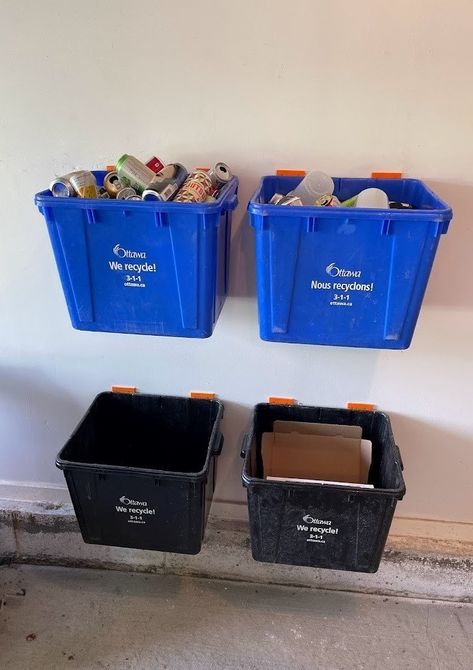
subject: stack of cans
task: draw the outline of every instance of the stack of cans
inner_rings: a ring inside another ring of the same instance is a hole
[[[179,163],[164,164],[160,159],[154,156],[145,164],[133,156],[124,153],[118,160],[116,166],[109,166],[102,185],[98,185],[94,174],[86,170],[79,170],[57,178],[50,183],[50,190],[53,196],[60,197],[101,198],[131,200],[154,200],[162,202],[171,201],[186,203],[214,202],[218,197],[220,190],[233,179],[233,175],[229,167],[224,162],[219,162],[211,169],[196,169],[190,173]]]

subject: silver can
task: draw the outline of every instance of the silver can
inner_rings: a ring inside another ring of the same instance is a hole
[[[284,197],[284,195],[279,193],[275,193],[271,198],[269,201],[269,204],[273,204],[275,205],[280,203],[280,202]]]
[[[143,200],[149,200],[169,201],[173,198],[185,181],[188,175],[186,168],[182,165],[177,163],[166,166],[161,172],[157,174],[155,178],[143,192]]]
[[[210,170],[209,175],[217,188],[220,188],[230,182],[233,177],[233,175],[230,169],[226,164],[222,162],[217,162],[214,167]]]
[[[117,162],[116,168],[121,182],[125,186],[134,188],[137,193],[141,194],[153,180],[156,176],[156,173],[154,172],[143,163],[134,157],[126,154],[124,154]]]
[[[160,195],[157,191],[150,189],[145,189],[142,194],[142,199],[145,201],[161,201],[161,199]]]
[[[116,199],[121,200],[125,200],[133,196],[137,195],[136,190],[130,187],[124,187],[118,191],[116,197]]]
[[[50,183],[50,191],[54,197],[74,197],[77,195],[71,183],[70,179],[75,175],[81,174],[86,171],[80,170],[82,171],[75,171],[67,174],[56,178]]]
[[[88,171],[80,171],[82,172],[75,173],[71,175],[69,180],[77,195],[81,198],[98,198],[98,192],[96,179],[92,172]]]
[[[98,198],[101,199],[110,199],[110,195],[109,194],[104,187],[99,187],[98,190]]]
[[[196,170],[187,176],[187,178],[175,199],[176,202],[186,202],[193,203],[204,202],[206,198],[213,191],[213,183],[211,178],[208,173],[202,170]]]

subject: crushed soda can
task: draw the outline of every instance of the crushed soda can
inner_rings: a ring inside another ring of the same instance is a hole
[[[278,203],[278,205],[283,206],[301,206],[303,205],[302,201],[299,197],[291,195],[285,195]]]
[[[340,207],[341,205],[340,201],[335,195],[331,194],[324,194],[318,198],[315,202],[315,206],[324,207]]]
[[[98,192],[96,178],[92,172],[84,170],[79,172],[73,173],[70,175],[69,180],[77,195],[81,198],[98,198]]]
[[[280,202],[284,197],[284,195],[279,193],[275,193],[271,198],[269,201],[269,204],[273,204],[276,205],[280,203]]]

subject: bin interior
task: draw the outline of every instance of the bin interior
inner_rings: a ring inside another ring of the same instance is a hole
[[[404,491],[404,483],[400,464],[397,459],[397,453],[388,417],[380,412],[357,411],[331,408],[324,408],[301,406],[283,406],[267,404],[260,404],[255,407],[254,432],[248,462],[248,475],[253,478],[263,479],[263,466],[261,452],[261,437],[264,432],[273,432],[274,421],[279,420],[326,423],[333,424],[362,426],[362,439],[372,440],[372,462],[369,473],[368,483],[373,485],[376,489],[384,489]]]
[[[333,177],[335,187],[334,194],[342,201],[357,195],[362,189],[375,187],[384,190],[391,201],[410,203],[415,209],[442,210],[449,207],[419,180],[413,179],[382,179],[360,178],[345,178]],[[258,201],[262,203],[268,203],[272,196],[276,193],[286,194],[297,186],[301,181],[303,177],[269,176],[264,178]],[[410,210],[390,210],[391,214],[400,212],[405,215]],[[346,212],[352,214],[357,209],[349,208]]]
[[[214,425],[219,414],[219,403],[215,401],[139,394],[102,393],[95,399],[84,419],[73,434],[60,455],[61,460],[85,464],[159,470],[171,472],[198,473],[204,468]]]

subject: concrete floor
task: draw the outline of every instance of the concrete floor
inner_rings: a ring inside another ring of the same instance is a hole
[[[49,567],[16,566],[0,568],[0,596],[3,600],[0,616],[0,668],[11,670],[101,669],[120,670],[348,670],[452,670],[473,668],[473,605],[393,598],[317,590],[189,578]]]

